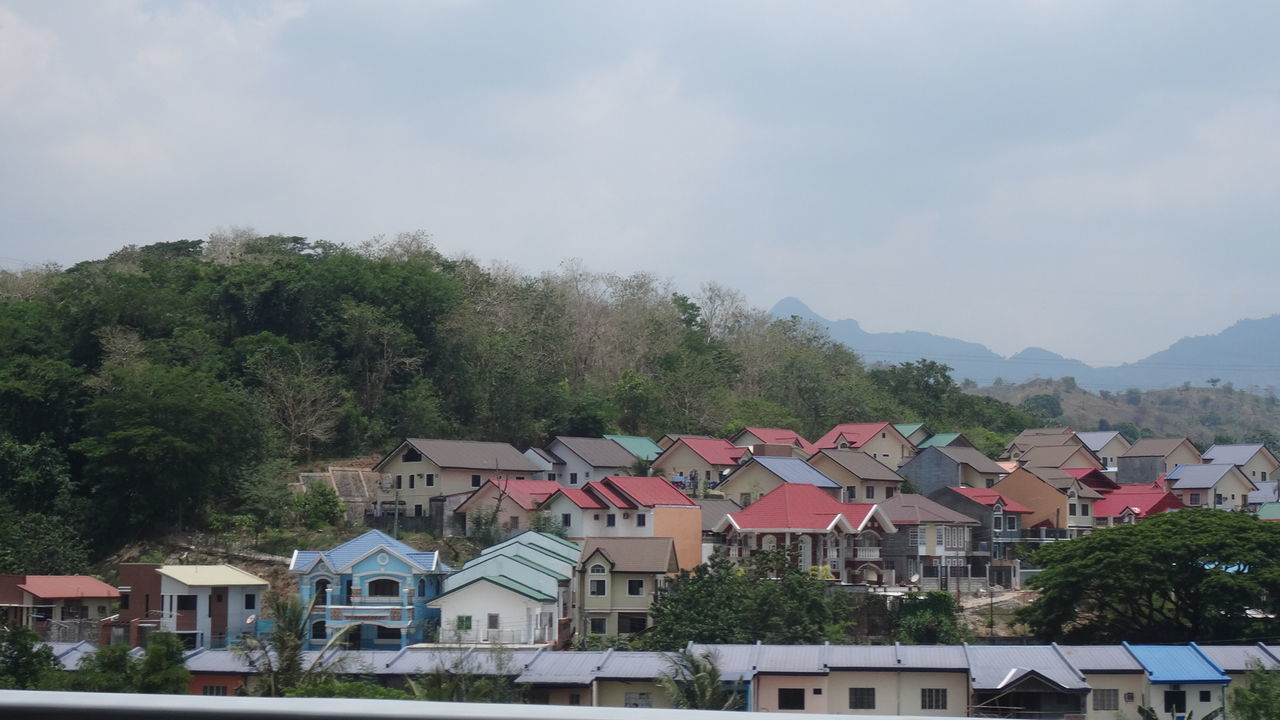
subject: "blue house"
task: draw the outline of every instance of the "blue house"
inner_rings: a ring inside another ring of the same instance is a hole
[[[439,561],[437,553],[420,551],[377,530],[372,530],[327,551],[294,551],[289,570],[297,576],[301,603],[313,608],[309,621],[311,650],[323,647],[333,636],[344,632],[345,646],[355,649],[399,649],[425,640],[428,628],[439,624],[439,610],[427,608],[427,603],[440,595],[444,577],[453,570]]]
[[[1194,643],[1183,646],[1134,645],[1122,643],[1144,668],[1148,674],[1149,692],[1148,704],[1158,713],[1182,720],[1192,713],[1198,718],[1225,706],[1227,687],[1231,680],[1216,663]]]

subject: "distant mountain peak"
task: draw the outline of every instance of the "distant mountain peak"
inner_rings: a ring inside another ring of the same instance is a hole
[[[786,297],[777,302],[770,311],[773,316],[784,318],[795,316],[825,325],[831,322],[817,314],[802,301],[794,297]]]

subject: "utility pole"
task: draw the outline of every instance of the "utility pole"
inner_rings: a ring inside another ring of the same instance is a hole
[[[398,485],[395,490],[394,499],[393,537],[398,540],[399,538],[399,528],[400,492],[400,488]]]

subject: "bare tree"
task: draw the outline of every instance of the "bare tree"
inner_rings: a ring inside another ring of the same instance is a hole
[[[331,372],[329,364],[312,359],[294,349],[269,351],[256,356],[249,363],[250,374],[261,385],[260,398],[267,418],[286,438],[289,453],[296,456],[299,451],[310,461],[314,444],[333,440],[336,421],[334,413],[341,403],[340,382]]]

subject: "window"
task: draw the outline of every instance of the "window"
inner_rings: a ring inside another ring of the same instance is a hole
[[[227,696],[228,692],[228,687],[224,685],[206,685],[202,687],[202,695],[207,696]]]
[[[845,488],[846,492],[846,502],[851,502],[856,501],[857,497],[857,486],[849,486]]]
[[[869,485],[864,488],[865,499],[870,500],[875,499],[875,487]]]
[[[1202,703],[1206,703],[1211,702],[1211,691],[1207,690],[1200,690],[1199,693],[1199,701]]]
[[[776,549],[776,538],[772,535],[765,535],[761,542],[761,546],[764,551],[770,551]]]
[[[1186,713],[1186,692],[1181,690],[1175,691],[1164,691],[1164,712],[1169,713]]]
[[[606,574],[606,567],[598,563],[591,566],[589,572],[592,574]]]
[[[628,595],[633,597],[642,596],[645,591],[643,579],[632,579],[627,581],[628,583]]]
[[[1215,492],[1214,497],[1214,505],[1222,505],[1224,501],[1223,495]]]
[[[569,473],[570,483],[572,485],[576,485],[578,482],[578,473]]]
[[[368,589],[369,596],[388,597],[399,596],[399,584],[396,580],[390,579],[377,579],[369,582]]]
[[[994,478],[985,478],[985,488],[993,488],[995,483]]]
[[[569,706],[576,706],[581,705],[581,695],[578,693],[571,693],[569,696]]]
[[[1189,496],[1188,504],[1192,506],[1199,506],[1201,501],[1200,497],[1200,493],[1190,493]]]
[[[487,617],[487,629],[491,630],[495,630],[499,629],[500,623],[500,617],[498,613],[489,613]]]
[[[550,473],[550,471],[547,475],[547,479],[551,481],[556,481],[557,479],[557,474],[555,473]]]
[[[803,688],[779,688],[778,693],[777,710],[805,710],[805,692]]]
[[[1069,516],[1077,516],[1077,503],[1069,503]]]
[[[875,709],[875,688],[849,688],[849,709]]]
[[[1080,506],[1081,516],[1086,517],[1090,516],[1090,505],[1087,503],[1081,503]]]
[[[993,516],[993,529],[998,531],[1003,529],[1003,516],[996,515],[998,516]]]
[[[1015,515],[1011,515],[1006,517],[1006,530],[1015,531],[1019,529],[1019,517]]]
[[[417,594],[420,598],[426,596],[426,580],[420,578],[418,582],[417,590]]]
[[[252,593],[246,593],[244,597],[244,609],[248,610],[252,610],[256,608],[256,594]]]
[[[1124,695],[1124,703],[1130,704],[1135,702],[1135,694],[1131,692],[1126,692]]]
[[[181,611],[193,611],[197,609],[197,595],[178,595],[176,598],[176,610]]]
[[[921,691],[921,709],[926,710],[943,710],[947,709],[947,688],[923,688]]]
[[[1119,691],[1115,689],[1094,689],[1092,693],[1093,701],[1093,710],[1098,711],[1117,711],[1119,708]]]
[[[421,517],[423,514],[423,506],[419,504],[415,504],[414,509],[414,517]]]
[[[616,520],[617,522],[616,514],[612,513],[608,513],[606,517],[606,524],[608,527],[612,527],[616,526]]]
[[[408,476],[409,482],[409,489],[414,489],[415,485],[415,477],[413,473]]]
[[[378,640],[401,640],[401,631],[397,628],[380,626],[376,626],[375,637]]]
[[[606,585],[606,581],[602,579],[593,579],[589,581],[589,595],[593,597],[602,597],[607,594]]]
[[[403,486],[403,475],[396,475],[395,485],[395,489],[400,490]]]
[[[895,493],[895,488],[891,487],[885,487],[885,495],[886,499],[890,499],[894,497]]]
[[[652,706],[650,693],[646,692],[626,692],[624,698],[624,706],[635,708],[651,708]]]
[[[509,516],[508,528],[513,531],[519,529],[519,516]]]
[[[428,473],[426,476],[426,483],[425,483],[427,487],[433,487],[435,484],[435,475],[432,473]]]
[[[561,516],[561,521],[563,526],[567,528],[571,526],[571,515],[568,513],[563,513]]]
[[[479,488],[481,485],[481,475],[471,475],[471,487],[475,488]]]
[[[607,617],[591,617],[589,620],[589,633],[597,635],[602,635],[607,634]]]
[[[470,631],[472,628],[472,616],[460,616],[462,615],[456,617],[456,621],[455,626],[458,631]]]
[[[636,527],[645,527],[647,524],[647,515],[643,513],[638,513],[636,517]]]
[[[119,600],[119,606],[121,610],[125,610],[129,609],[129,603],[130,593],[121,593]]]
[[[743,507],[748,506],[751,502],[751,493],[740,493],[740,499],[739,504]]]

